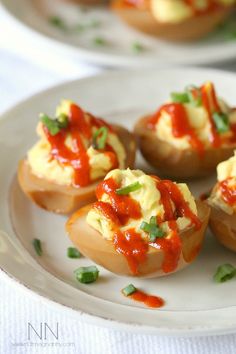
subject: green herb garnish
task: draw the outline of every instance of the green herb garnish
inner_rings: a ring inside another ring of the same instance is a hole
[[[62,30],[66,30],[67,28],[66,24],[65,23],[61,17],[57,16],[53,16],[49,18],[49,22],[54,26]]]
[[[38,239],[33,239],[32,243],[36,253],[37,253],[38,256],[41,256],[42,254],[42,250],[41,241]]]
[[[148,233],[149,234],[149,238],[150,242],[155,242],[156,240],[156,238],[162,238],[165,236],[165,232],[159,227],[157,223],[155,215],[154,217],[153,215],[150,219],[149,223],[148,223],[144,221],[142,223],[140,226],[140,229]]]
[[[142,186],[138,181],[136,182],[135,182],[127,186],[122,188],[116,189],[116,194],[121,195],[126,195],[137,190],[139,190]]]
[[[68,258],[74,258],[76,259],[81,258],[81,254],[78,249],[77,249],[73,247],[68,247],[67,250],[67,254]]]
[[[223,264],[218,267],[216,272],[214,276],[214,281],[218,283],[221,283],[229,280],[233,278],[236,274],[236,268],[230,264]]]
[[[46,126],[49,132],[52,136],[54,136],[60,132],[60,131],[68,126],[69,120],[68,122],[68,118],[65,114],[61,114],[58,118],[54,119],[53,119],[48,116],[44,114],[40,114],[40,119],[43,124],[44,125]]]
[[[190,86],[187,86],[184,92],[175,92],[171,93],[171,98],[173,102],[180,103],[189,103],[195,106],[200,106],[202,103],[201,93],[199,89],[196,87],[192,85],[188,85]],[[193,92],[194,90],[194,94]]]
[[[187,93],[186,92],[180,93],[175,92],[171,93],[171,98],[173,102],[180,103],[189,103],[189,98]]]
[[[137,291],[137,290],[133,284],[129,284],[129,285],[122,289],[122,293],[126,296],[128,296],[132,294]]]
[[[78,281],[82,283],[90,283],[95,282],[98,278],[99,272],[96,266],[89,266],[87,267],[80,267],[74,271],[75,276]]]
[[[93,44],[97,45],[98,46],[104,46],[106,43],[105,39],[101,37],[95,37],[93,40]]]
[[[96,130],[96,131],[93,136],[93,146],[97,149],[101,150],[105,148],[108,135],[108,128],[104,126]]]
[[[220,133],[224,133],[228,131],[230,127],[229,126],[229,116],[224,113],[220,112],[216,112],[212,115],[217,131]]]
[[[133,42],[132,45],[132,49],[135,53],[139,53],[144,51],[144,47],[141,43],[137,42]]]

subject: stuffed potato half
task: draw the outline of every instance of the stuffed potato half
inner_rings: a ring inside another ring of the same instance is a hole
[[[221,244],[230,249],[236,252],[236,156],[234,153],[234,156],[227,160],[219,164],[217,168],[217,173],[218,181],[214,187],[209,198],[208,199],[208,203],[211,207],[210,221],[209,225],[213,234]]]
[[[235,110],[230,108],[225,102],[217,97],[214,86],[210,81],[199,87],[191,86],[186,88],[185,92],[177,93],[172,93],[170,101],[160,107],[156,113],[139,119],[135,125],[134,131],[138,138],[141,152],[144,158],[153,166],[165,175],[175,178],[193,178],[208,175],[214,171],[218,163],[230,157],[236,145],[236,117]]]
[[[219,0],[204,0],[198,5],[198,1],[172,0],[149,0],[140,1],[118,0],[114,0],[112,4],[112,8],[123,21],[132,27],[142,32],[171,41],[181,42],[188,41],[193,41],[205,36],[217,27],[218,25],[226,20],[232,10],[234,1],[230,0],[226,2]]]
[[[52,119],[44,115],[37,128],[40,139],[28,153],[26,158],[19,162],[18,171],[18,180],[21,188],[28,197],[39,206],[47,210],[58,213],[67,214],[95,200],[95,190],[98,183],[106,174],[111,169],[122,165],[124,167],[133,166],[135,159],[136,147],[136,143],[132,134],[123,127],[116,125],[109,125],[104,121],[91,115],[91,114],[82,111],[80,107],[69,101],[63,101],[57,111],[57,117],[61,117],[66,120],[66,127],[60,127],[60,123],[57,119]]]
[[[196,202],[185,184],[178,184],[168,181],[162,181],[157,177],[145,175],[142,171],[121,171],[115,170],[110,172],[97,188],[98,201],[80,209],[71,216],[67,222],[66,229],[70,238],[77,248],[86,256],[115,274],[145,277],[156,277],[166,275],[178,271],[192,262],[200,251],[204,238],[209,216],[209,207],[203,202]],[[126,194],[113,194],[122,189]],[[127,194],[130,187],[133,191]],[[140,189],[133,190],[140,185]],[[172,193],[176,193],[174,198]]]

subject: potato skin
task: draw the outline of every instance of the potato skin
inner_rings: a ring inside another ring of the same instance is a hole
[[[123,255],[115,251],[113,243],[103,238],[101,234],[95,230],[86,223],[86,216],[92,205],[88,205],[75,212],[69,219],[66,224],[66,230],[71,240],[80,251],[86,256],[113,273],[125,276],[134,276],[131,272],[126,259]],[[175,272],[183,268],[192,262],[198,254],[201,248],[204,238],[205,231],[208,223],[210,209],[207,204],[197,200],[197,205],[199,216],[202,222],[202,226],[201,229],[197,230],[190,228],[180,234],[182,242],[182,253],[177,267]],[[147,254],[147,258],[145,262],[140,264],[138,270],[139,272],[138,277],[158,277],[168,275],[162,271],[162,264],[164,256],[163,251],[150,246]]]
[[[155,132],[147,128],[147,122],[150,116],[147,116],[140,119],[136,124],[134,128],[134,133],[138,136],[140,150],[143,156],[152,166],[156,168],[166,176],[173,178],[181,178],[185,179],[206,176],[214,172],[217,165],[222,161],[226,160],[231,157],[235,148],[235,144],[226,147],[216,148],[212,148],[205,150],[204,156],[200,157],[197,151],[192,149],[180,150],[165,141],[161,140],[156,136]]]
[[[227,248],[231,250],[236,252],[236,217],[235,213],[231,215],[225,213],[222,209],[215,207],[211,205],[211,211],[209,225],[211,230],[213,234],[220,243]]]
[[[122,20],[132,27],[140,31],[153,36],[162,38],[169,41],[178,42],[186,42],[193,41],[205,36],[217,27],[222,22],[226,19],[232,10],[230,7],[222,7],[210,13],[194,17],[175,24],[158,22],[152,14],[150,10],[142,10],[134,8],[125,8],[121,6],[119,0],[115,0],[112,6],[113,10],[119,15]]]
[[[86,187],[78,188],[71,186],[63,186],[39,177],[33,174],[27,160],[23,160],[19,162],[18,169],[18,181],[21,188],[26,195],[35,203],[40,207],[53,212],[61,214],[68,214],[81,207],[95,201],[95,191],[98,181]],[[112,125],[113,129],[117,134],[126,151],[126,161],[125,163],[126,167],[133,167],[135,161],[136,147],[136,142],[133,134],[124,128],[117,125]]]

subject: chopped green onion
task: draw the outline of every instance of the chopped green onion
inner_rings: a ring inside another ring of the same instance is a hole
[[[144,46],[140,43],[139,42],[136,42],[132,43],[132,48],[135,53],[139,53],[143,51],[144,50]]]
[[[78,281],[82,283],[90,283],[95,282],[98,278],[99,272],[96,266],[89,266],[87,267],[80,267],[74,271],[75,276]]]
[[[227,281],[233,278],[236,274],[236,268],[230,264],[223,264],[218,267],[216,272],[214,276],[214,281],[220,283]]]
[[[128,296],[132,294],[137,291],[137,290],[133,284],[129,284],[129,285],[122,289],[122,293],[126,296]]]
[[[72,247],[68,247],[67,250],[67,254],[68,258],[77,258],[75,259],[81,258],[81,253],[76,248]]]
[[[116,189],[116,194],[121,195],[126,195],[137,190],[139,190],[142,186],[138,181],[136,182],[135,182],[127,186],[122,188]]]
[[[104,39],[101,37],[95,37],[93,40],[93,44],[100,46],[104,46],[106,43],[105,39]]]
[[[224,113],[219,112],[215,112],[214,114],[213,112],[213,118],[216,128],[219,133],[224,133],[228,131],[229,129],[229,116]]]
[[[61,129],[63,129],[67,127],[69,122],[68,123],[68,118],[65,114],[61,114],[57,119],[53,119],[48,116],[44,114],[40,114],[40,119],[42,123],[46,126],[49,132],[52,136],[54,136],[59,133]]]
[[[32,242],[34,248],[36,253],[37,253],[38,256],[41,256],[42,254],[42,250],[41,241],[38,239],[34,239]]]
[[[64,30],[68,29],[67,28],[64,21],[63,21],[61,17],[57,16],[53,16],[49,18],[49,22],[54,26],[60,29]]]
[[[150,242],[155,242],[156,240],[156,238],[161,238],[165,236],[165,232],[159,227],[156,221],[156,217],[154,216],[153,215],[150,219],[149,223],[143,221],[140,226],[140,229],[149,234],[149,238]]]
[[[108,135],[108,128],[104,126],[102,127],[101,127],[97,130],[96,131],[93,136],[93,146],[98,149],[101,150],[105,148],[106,143]]]
[[[171,93],[171,98],[173,102],[180,103],[189,103],[189,98],[187,93],[186,92],[180,93],[175,92]]]

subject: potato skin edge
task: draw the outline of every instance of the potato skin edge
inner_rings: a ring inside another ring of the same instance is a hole
[[[113,11],[126,23],[130,26],[140,31],[152,36],[162,38],[169,41],[176,42],[190,42],[201,38],[205,36],[213,30],[228,17],[233,7],[226,8],[222,7],[209,14],[206,14],[188,19],[176,24],[170,23],[163,23],[154,18],[150,10],[143,10],[128,8],[121,8],[119,0],[114,0],[112,6]]]
[[[69,218],[66,224],[66,230],[72,242],[85,256],[112,272],[124,276],[134,276],[131,272],[125,257],[115,251],[114,247],[112,242],[104,239],[101,234],[92,228],[86,223],[85,218],[92,205],[88,205],[80,209]],[[197,201],[199,216],[202,222],[202,226],[200,230],[188,229],[185,232],[181,233],[182,246],[182,251],[177,268],[173,273],[185,267],[189,264],[192,263],[199,253],[204,240],[205,231],[207,227],[210,212],[210,208],[207,204],[200,201]],[[162,250],[155,249],[154,247],[149,247],[146,263],[140,264],[138,277],[158,277],[167,275],[172,273],[164,273],[162,269],[162,263],[164,256],[164,254]]]

